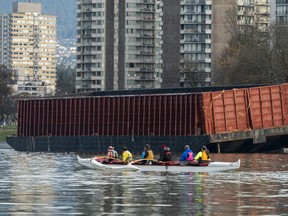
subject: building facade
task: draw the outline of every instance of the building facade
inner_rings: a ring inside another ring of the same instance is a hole
[[[277,23],[283,24],[287,24],[288,22],[288,1],[286,0],[275,0],[270,2],[271,4],[271,18],[272,22]]]
[[[181,17],[180,24],[181,28],[180,33],[181,40],[180,41],[180,52],[182,67],[180,67],[181,73],[181,82],[184,84],[181,86],[203,86],[210,85],[211,81],[211,56],[212,48],[211,50],[212,27],[212,0],[181,0],[181,9],[180,13]]]
[[[12,71],[14,80],[14,89],[16,94],[21,94],[21,93],[38,96],[49,94],[54,94],[56,83],[56,16],[45,15],[41,14],[41,3],[23,2],[18,2],[13,4],[13,8],[12,13],[7,16],[7,24],[5,31],[8,35],[6,43],[4,39],[4,46],[7,51],[6,55],[4,55],[7,60],[6,64],[10,71]]]
[[[0,14],[0,65],[7,65],[7,56],[8,50],[7,52],[8,44],[8,15],[2,14]]]
[[[229,37],[225,29],[226,15],[227,10],[236,9],[235,17],[238,25],[256,25],[264,31],[270,23],[270,0],[224,0],[220,1],[204,0],[103,0],[78,0],[77,19],[77,71],[76,86],[77,92],[84,92],[104,90],[171,87],[208,86],[213,84],[213,74],[217,69],[217,61],[226,45]]]
[[[76,87],[77,92],[84,92],[104,90],[121,89],[151,88],[160,87],[161,77],[161,71],[156,71],[156,65],[162,63],[155,58],[155,53],[160,51],[159,34],[158,35],[158,50],[156,47],[155,30],[162,22],[155,20],[156,16],[156,4],[154,0],[143,0],[139,1],[129,0],[112,0],[108,1],[104,0],[89,0],[83,1],[77,0],[77,64]]]

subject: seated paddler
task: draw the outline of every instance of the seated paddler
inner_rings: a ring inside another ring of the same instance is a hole
[[[114,159],[117,159],[118,158],[118,154],[116,150],[115,151],[113,146],[109,146],[107,150],[108,150],[107,155],[107,157]]]
[[[210,161],[210,152],[206,146],[204,144],[201,148],[201,150],[199,151],[194,159],[195,160],[199,162],[197,163],[204,163]]]
[[[154,159],[154,154],[149,144],[146,144],[144,147],[144,149],[141,156],[142,159],[148,159],[146,160],[142,160],[142,164],[152,164],[152,162]]]
[[[126,146],[123,146],[122,149],[123,151],[122,155],[122,159],[123,161],[128,163],[128,162],[132,161],[132,157],[133,157],[131,152],[128,150]]]
[[[184,151],[181,156],[180,159],[180,165],[183,166],[190,164],[194,159],[193,151],[191,150],[189,145],[185,145],[184,147]]]

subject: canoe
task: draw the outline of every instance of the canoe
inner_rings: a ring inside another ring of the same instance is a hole
[[[188,172],[221,172],[239,169],[240,167],[240,159],[235,162],[208,162],[200,164],[196,162],[192,162],[188,165],[184,166],[180,166],[178,162],[160,162],[156,161],[151,164],[144,164],[146,165],[139,164],[139,160],[130,162],[131,163],[125,164],[117,162],[111,162],[106,164],[103,159],[95,157],[93,158],[82,158],[77,155],[78,163],[87,168],[103,171],[115,171],[144,172],[171,172],[175,173]]]
[[[78,163],[85,167],[98,170],[105,171],[140,171],[140,169],[130,163],[126,164],[105,164],[98,160],[97,160],[96,156],[95,158],[82,158],[77,155]]]

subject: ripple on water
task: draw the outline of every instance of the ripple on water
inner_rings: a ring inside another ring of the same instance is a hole
[[[13,150],[0,151],[0,215],[22,215],[27,214],[42,215],[86,215],[115,214],[136,215],[140,212],[144,215],[189,215],[193,213],[201,215],[255,215],[260,214],[279,215],[288,213],[288,174],[287,157],[261,154],[251,155],[225,155],[225,158],[241,159],[241,168],[237,171],[222,173],[187,173],[183,174],[145,173],[122,173],[100,172],[82,168],[77,162],[75,154],[31,153],[20,153]],[[273,165],[267,161],[273,157]],[[266,163],[261,163],[264,159]]]

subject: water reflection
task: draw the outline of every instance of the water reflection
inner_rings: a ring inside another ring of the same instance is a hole
[[[21,153],[10,150],[0,150],[0,215],[21,215],[25,214],[44,215],[106,215],[110,214],[129,215],[255,215],[263,214],[275,215],[288,214],[288,178],[287,155],[267,155],[263,154],[243,155],[228,154],[212,155],[214,160],[227,161],[236,161],[239,157],[242,163],[241,170],[223,173],[188,173],[178,174],[156,173],[121,173],[99,172],[81,167],[76,161],[76,155],[72,154],[26,153]]]

